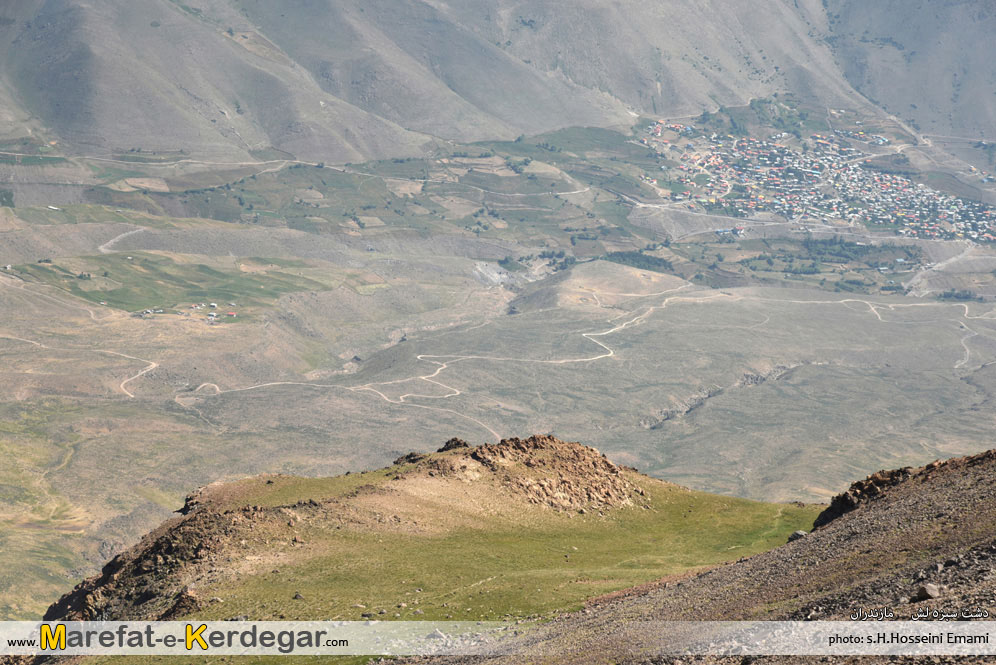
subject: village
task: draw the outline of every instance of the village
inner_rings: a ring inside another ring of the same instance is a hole
[[[738,218],[754,218],[773,215],[795,222],[818,222],[829,225],[891,228],[899,236],[934,239],[967,239],[979,242],[996,242],[996,207],[936,190],[873,162],[873,156],[851,146],[854,140],[878,147],[890,143],[886,137],[843,130],[796,139],[799,149],[788,146],[794,137],[782,132],[765,139],[703,133],[691,125],[661,121],[648,127],[648,136],[640,142],[654,149],[660,158],[662,175],[645,174],[642,179],[677,205]]]

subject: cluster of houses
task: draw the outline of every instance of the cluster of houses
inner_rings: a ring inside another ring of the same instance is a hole
[[[664,131],[671,131],[680,135],[692,135],[696,133],[696,128],[692,125],[687,125],[679,123],[668,123],[664,120],[660,120],[647,128],[648,133],[659,138]]]
[[[881,173],[862,168],[858,165],[850,165],[835,175],[834,187],[844,194],[850,206],[847,212],[847,219],[868,224],[889,224],[898,226],[897,232],[905,236],[941,239],[966,238],[983,242],[996,242],[996,208],[983,203],[938,192],[921,183],[916,183],[900,175]]]
[[[202,303],[191,304],[188,308],[194,312],[185,312],[182,316],[190,316],[190,314],[202,310],[207,310],[205,319],[208,324],[214,324],[223,313],[225,317],[233,318],[237,318],[236,303],[232,302],[227,303],[229,310],[225,312],[225,308],[220,307],[218,303]],[[146,318],[156,314],[163,314],[165,310],[161,308],[150,309],[152,308],[133,313],[135,317]],[[106,305],[106,302],[101,301],[100,305]]]
[[[190,305],[190,309],[197,311],[206,309],[210,310],[207,313],[206,318],[209,324],[213,324],[219,317],[219,304],[212,302],[210,303],[197,303]],[[228,302],[228,307],[233,309],[225,313],[225,316],[232,318],[237,317],[237,312],[233,310],[237,305],[233,302]]]
[[[890,225],[900,234],[913,237],[947,239],[966,238],[982,242],[996,242],[996,207],[940,192],[899,174],[883,172],[868,161],[869,156],[850,146],[840,132],[832,135],[812,134],[799,150],[768,140],[745,137],[711,135],[664,146],[659,145],[664,140],[652,140],[661,156],[678,162],[677,166],[662,166],[671,182],[684,184],[688,189],[669,193],[670,198],[689,207],[722,208],[725,214],[737,217],[748,217],[763,213],[773,213],[788,219]],[[644,180],[656,185],[656,178],[645,176]]]
[[[873,134],[869,134],[863,131],[856,131],[840,129],[833,129],[835,135],[867,143],[873,145],[882,146],[890,144],[890,140],[884,136]]]

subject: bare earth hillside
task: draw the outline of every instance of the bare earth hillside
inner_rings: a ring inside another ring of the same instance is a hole
[[[247,0],[199,0],[187,4],[169,0],[31,0],[0,8],[0,118],[5,119],[2,138],[47,137],[87,154],[150,153],[236,160],[281,156],[338,162],[430,152],[437,138],[462,141],[503,138],[572,126],[622,126],[637,114],[690,115],[788,90],[820,105],[862,107],[872,102],[936,135],[990,139],[996,111],[992,62],[993,9],[987,2],[828,2],[775,0],[753,3],[719,0],[654,3],[639,2],[479,0],[452,3],[417,0],[314,0],[292,6]]]

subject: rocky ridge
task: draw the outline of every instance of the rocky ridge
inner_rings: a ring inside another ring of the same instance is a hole
[[[996,615],[996,450],[973,456],[873,474],[842,493],[818,520],[821,526],[781,547],[694,575],[685,574],[591,601],[583,611],[561,615],[526,638],[550,653],[566,655],[548,662],[670,664],[682,661],[664,657],[629,655],[640,651],[625,631],[636,620],[847,620],[855,608],[890,608],[899,619],[909,618],[922,607],[979,608]],[[209,485],[187,499],[183,515],[163,525],[136,546],[110,561],[99,576],[86,580],[52,607],[45,619],[169,619],[198,611],[204,604],[191,582],[222,565],[243,540],[301,520],[361,524],[368,517],[354,503],[357,498],[388,496],[396,483],[492,484],[510,499],[556,511],[623,509],[642,495],[626,470],[611,463],[593,449],[543,435],[475,447],[454,438],[434,454],[409,453],[387,469],[387,487],[364,484],[341,496],[286,505],[229,508],[231,485]],[[854,659],[778,657],[741,659],[697,658],[703,663],[851,663]],[[987,662],[985,658],[955,660],[936,658],[928,662]],[[888,662],[924,662],[899,659]]]
[[[551,436],[534,436],[524,440],[516,438],[506,439],[496,445],[484,445],[474,449],[469,456],[500,477],[502,482],[513,491],[525,496],[530,502],[547,505],[558,510],[574,510],[603,509],[632,504],[631,494],[643,492],[623,477],[619,467],[593,448],[563,442]],[[534,473],[514,472],[520,464]]]

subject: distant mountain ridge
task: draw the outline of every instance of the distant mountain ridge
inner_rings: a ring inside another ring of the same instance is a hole
[[[926,86],[914,85],[919,65],[927,62],[935,74],[957,67],[947,54],[958,54],[958,34],[973,11],[986,14],[984,2],[948,3],[935,20],[934,2],[909,11],[907,3],[804,2],[741,3],[729,0],[659,3],[584,1],[574,3],[489,0],[446,2],[439,0],[312,0],[292,5],[254,0],[31,0],[0,8],[0,116],[7,121],[7,139],[30,134],[87,154],[172,151],[199,158],[234,160],[280,155],[337,162],[425,153],[436,139],[463,141],[513,137],[569,126],[625,126],[639,114],[683,116],[787,90],[827,104],[859,106],[867,103],[851,86],[908,118],[910,113],[936,131],[974,130],[993,119],[991,56],[992,45],[982,41],[957,76],[961,103],[908,108]],[[904,51],[906,60],[884,57],[894,43],[890,31],[922,46]],[[970,34],[982,35],[993,19],[985,18]],[[924,38],[936,27],[939,47]],[[870,20],[866,38],[855,31]],[[927,91],[928,102],[942,93]]]

